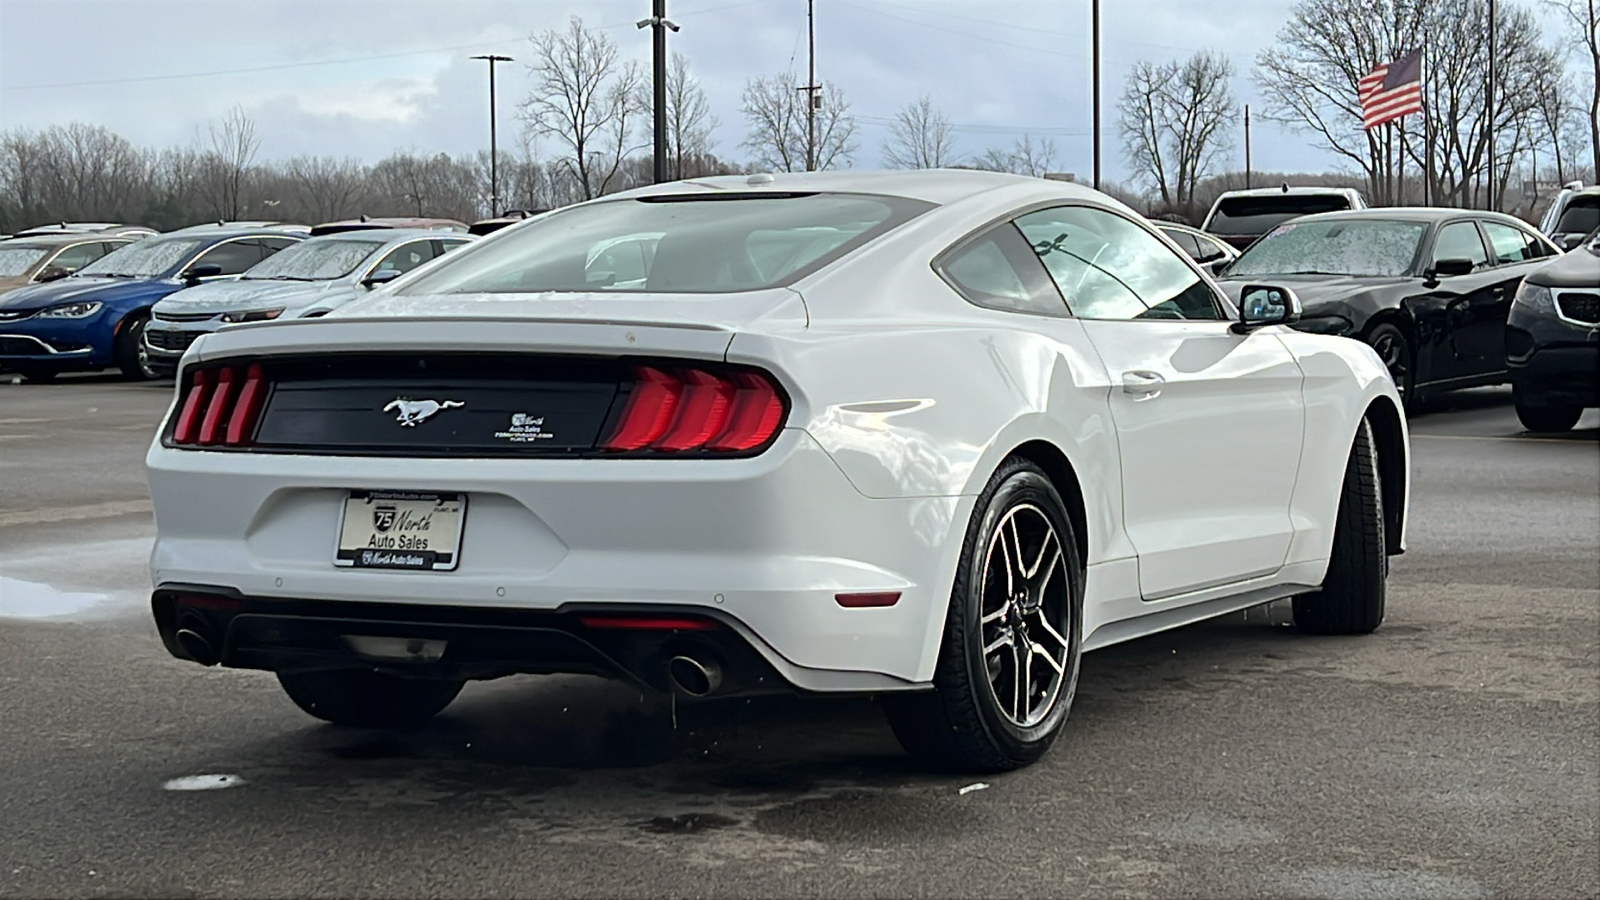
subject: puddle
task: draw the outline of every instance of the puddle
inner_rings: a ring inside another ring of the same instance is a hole
[[[0,555],[0,618],[30,619],[99,618],[123,614],[142,607],[147,597],[150,539],[128,539],[39,548],[13,554]]]
[[[246,782],[241,776],[230,774],[207,774],[188,776],[172,779],[163,784],[163,789],[170,791],[199,791],[224,789],[242,785]]]
[[[107,594],[62,591],[47,585],[0,576],[0,618],[52,618],[70,616],[100,607],[113,599]]]

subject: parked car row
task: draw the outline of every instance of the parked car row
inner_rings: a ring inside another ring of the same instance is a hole
[[[228,323],[319,315],[472,239],[462,222],[432,219],[361,219],[313,227],[270,222],[216,222],[152,236],[121,231],[122,227],[89,223],[31,230],[0,243],[0,359],[0,371],[16,372],[31,381],[47,381],[64,372],[115,368],[131,379],[172,376],[184,350],[200,335]],[[278,252],[296,250],[279,259]]]

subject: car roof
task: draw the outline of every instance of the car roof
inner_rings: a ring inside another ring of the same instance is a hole
[[[373,217],[363,216],[355,219],[338,220],[321,223],[311,228],[310,233],[315,236],[346,231],[389,229],[418,229],[438,231],[454,231],[467,232],[468,225],[455,219],[426,217]]]
[[[135,233],[150,236],[160,233],[155,229],[143,226],[114,223],[85,223],[59,222],[36,226],[18,231],[11,237],[34,237],[56,235],[82,236],[87,235],[122,235]]]
[[[475,237],[467,233],[423,228],[367,228],[321,234],[308,238],[307,242],[321,242],[333,239],[356,239],[372,243],[375,245],[397,243],[423,238],[444,239],[470,239]]]
[[[135,242],[137,238],[127,235],[92,232],[55,232],[43,234],[27,234],[15,236],[0,241],[0,246],[9,247],[51,247],[84,243],[109,242]]]
[[[1343,210],[1299,216],[1290,221],[1297,223],[1330,220],[1361,220],[1435,222],[1466,216],[1480,218],[1518,225],[1524,228],[1531,228],[1527,223],[1506,214],[1482,210],[1436,207],[1381,207],[1356,210]]]
[[[1276,187],[1243,189],[1226,191],[1219,195],[1218,200],[1236,197],[1297,196],[1314,195],[1337,195],[1346,196],[1357,192],[1355,188],[1327,186],[1280,186]]]
[[[920,170],[798,172],[706,177],[643,187],[610,195],[603,199],[632,198],[701,192],[777,193],[792,192],[831,192],[887,195],[945,205],[993,190],[1020,185],[1031,185],[1043,189],[1048,185],[1050,194],[1070,199],[1105,199],[1102,195],[1085,186],[1074,183],[972,169],[924,169]]]
[[[184,238],[200,238],[215,239],[219,242],[226,239],[249,237],[265,237],[286,238],[297,240],[305,240],[305,235],[273,228],[253,227],[220,227],[213,226],[195,226],[157,235],[146,240],[158,240],[171,237]]]

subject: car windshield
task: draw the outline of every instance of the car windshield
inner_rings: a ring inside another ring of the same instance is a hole
[[[407,295],[469,293],[581,292],[723,293],[756,290],[781,285],[814,271],[932,207],[930,203],[875,195],[809,193],[805,194],[679,195],[600,202],[555,213],[485,244],[451,256],[398,291]]]
[[[76,276],[152,277],[162,274],[197,251],[206,242],[204,238],[171,237],[167,238],[151,238],[129,244],[104,256],[79,270]]]
[[[1587,233],[1600,227],[1600,196],[1580,196],[1572,199],[1563,211],[1553,230],[1556,234]]]
[[[284,249],[246,271],[242,278],[253,280],[289,280],[316,281],[336,279],[351,273],[364,261],[384,245],[388,238],[366,240],[342,237],[338,239],[312,239]]]
[[[1227,270],[1227,277],[1299,274],[1326,274],[1360,276],[1398,276],[1408,274],[1412,269],[1426,230],[1425,223],[1398,221],[1341,219],[1343,220],[1285,223],[1253,244]]]
[[[49,249],[33,246],[0,246],[0,277],[14,277],[24,273],[47,253]]]
[[[1226,198],[1219,201],[1215,213],[1207,225],[1207,230],[1215,234],[1234,235],[1259,235],[1288,220],[1303,215],[1351,209],[1351,203],[1343,194],[1324,194],[1308,195],[1284,194],[1267,196],[1245,196]]]

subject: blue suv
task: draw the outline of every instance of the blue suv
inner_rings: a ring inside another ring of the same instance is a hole
[[[46,381],[65,371],[90,371],[117,367],[129,378],[142,379],[154,376],[145,356],[143,336],[154,303],[176,290],[208,281],[233,278],[260,261],[302,239],[300,235],[265,228],[229,228],[212,225],[185,229],[139,241],[107,254],[68,277],[0,294],[0,371],[18,372],[31,381]]]

